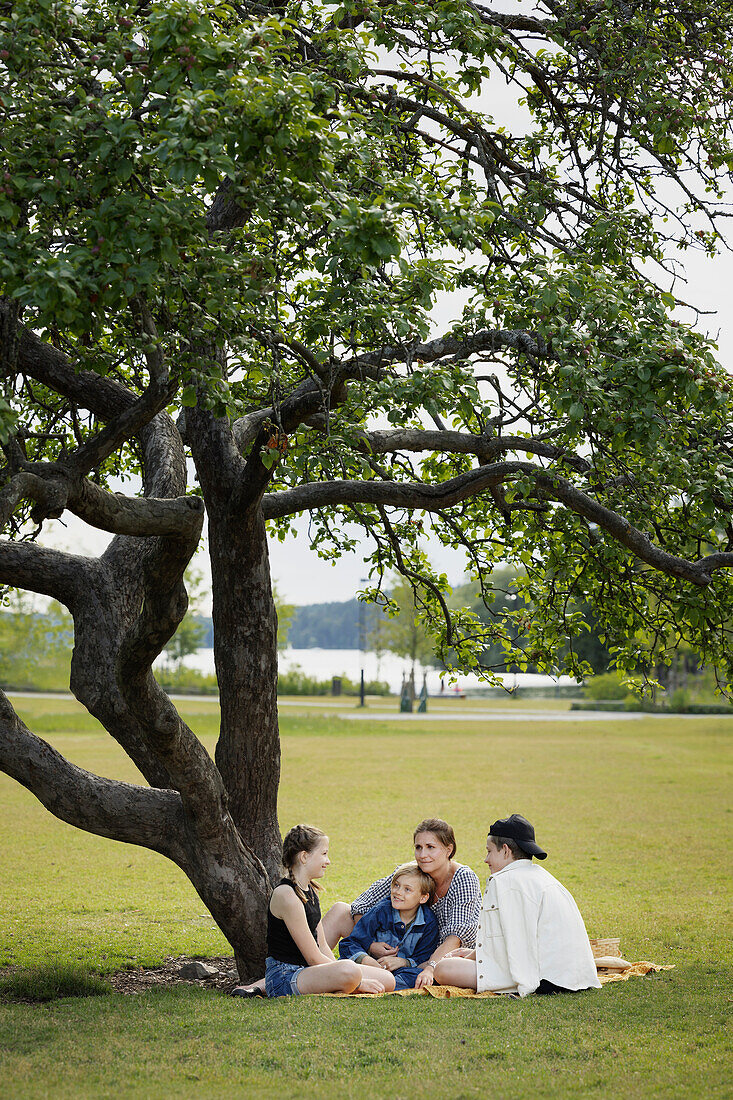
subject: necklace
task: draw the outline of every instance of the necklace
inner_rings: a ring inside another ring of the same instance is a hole
[[[444,881],[440,885],[436,885],[436,890],[435,894],[436,900],[441,899],[446,896],[452,882],[456,869],[454,865],[450,862],[449,867],[449,873]]]

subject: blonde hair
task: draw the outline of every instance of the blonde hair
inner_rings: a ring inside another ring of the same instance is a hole
[[[416,861],[411,861],[403,864],[396,869],[392,876],[391,885],[393,885],[399,877],[408,876],[415,878],[417,881],[420,895],[428,895],[428,904],[432,905],[435,896],[436,886],[434,881],[431,876],[421,870]]]
[[[444,846],[451,849],[449,857],[450,859],[454,858],[457,849],[454,831],[452,827],[442,819],[434,818],[424,820],[417,825],[413,834],[413,842],[419,833],[428,832],[436,836]]]
[[[315,826],[300,824],[290,829],[283,841],[282,862],[288,874],[288,878],[294,883],[296,892],[300,899],[305,903],[307,897],[295,880],[293,872],[297,858],[300,852],[311,853],[316,847],[319,841],[327,835]],[[319,884],[313,881],[309,884],[316,889],[320,889]]]

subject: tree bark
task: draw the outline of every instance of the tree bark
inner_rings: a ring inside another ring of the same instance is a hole
[[[272,592],[265,524],[260,499],[247,475],[248,461],[239,454],[229,422],[201,408],[187,409],[185,433],[191,447],[206,505],[212,582],[212,616],[214,631],[214,658],[220,696],[221,724],[215,759],[228,794],[230,811],[243,839],[260,858],[272,880],[278,880],[281,870],[281,839],[277,815],[277,795],[280,771],[280,753],[277,702],[277,617]]]
[[[0,768],[31,791],[52,814],[73,826],[104,837],[149,848],[169,858],[184,871],[232,947],[240,976],[243,980],[260,976],[265,955],[265,926],[263,918],[269,898],[269,880],[262,864],[242,840],[225,806],[226,796],[210,798],[201,816],[176,789],[161,790],[114,781],[83,770],[64,758],[55,748],[31,732],[14,711],[6,696],[0,691]],[[210,778],[215,787],[219,777],[210,761]],[[188,761],[190,745],[183,745],[181,756]]]
[[[216,762],[228,792],[230,809],[242,837],[259,856],[272,879],[277,880],[281,866],[281,840],[277,815],[277,795],[280,771],[280,752],[277,706],[277,617],[273,599],[264,520],[258,506],[241,515],[233,509],[209,517],[209,544],[212,573],[214,656],[221,701],[221,729],[216,751]]]

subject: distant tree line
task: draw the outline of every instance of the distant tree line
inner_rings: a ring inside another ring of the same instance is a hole
[[[278,602],[280,648],[364,649],[378,653],[391,652],[422,665],[439,664],[432,656],[432,641],[413,602],[410,586],[397,579],[390,590],[391,616],[383,608],[353,600],[294,606]],[[0,647],[5,663],[5,679],[16,687],[37,679],[45,680],[45,665],[51,678],[56,681],[58,661],[68,658],[73,642],[72,623],[67,611],[54,602],[45,613],[36,613],[28,597],[17,594],[9,599],[0,615]],[[516,577],[507,571],[506,576],[495,572],[491,597],[483,600],[472,584],[455,587],[450,603],[471,609],[482,623],[496,625],[498,638],[502,633],[511,640],[513,652],[524,645],[523,631],[533,612],[516,588]],[[169,667],[180,670],[185,658],[198,649],[213,647],[212,618],[195,610],[202,598],[198,575],[188,577],[192,606],[165,651]],[[612,655],[602,641],[602,625],[595,620],[589,608],[582,609],[589,628],[564,642],[597,673],[603,673],[613,666]],[[673,688],[684,685],[687,673],[697,671],[697,657],[689,648],[670,670],[662,665],[657,672],[663,685]],[[517,672],[519,667],[505,659],[506,649],[498,640],[481,653],[481,665],[498,671]],[[535,666],[530,659],[526,669],[534,672]]]
[[[415,606],[409,586],[397,579],[389,594],[392,617],[386,609],[355,600],[296,606],[278,602],[280,647],[338,649],[365,649],[380,655],[388,651],[423,665],[438,664],[432,654],[432,641]],[[3,660],[2,687],[57,690],[67,682],[66,668],[73,643],[73,626],[67,611],[54,601],[41,614],[26,593],[7,593],[0,615],[0,654]],[[456,586],[451,597],[452,604],[469,608],[484,623],[492,623],[512,638],[514,652],[525,643],[521,630],[533,613],[515,587],[516,578],[507,572],[507,576],[496,575],[492,598],[484,602],[472,585]],[[165,650],[167,659],[163,676],[187,676],[184,658],[199,649],[213,647],[212,620],[194,610],[201,597],[195,576],[189,579],[193,606]],[[599,675],[613,667],[613,657],[601,639],[602,627],[586,607],[583,612],[590,627],[565,642]],[[699,656],[686,646],[669,668],[661,664],[656,671],[660,684],[669,692],[688,689],[690,676],[700,678]],[[505,660],[505,648],[497,641],[481,653],[481,665],[497,671],[519,671],[517,666]],[[287,682],[282,689],[290,695],[314,686]],[[607,684],[597,685],[611,698],[615,693]],[[619,681],[616,690],[624,696],[629,692]],[[531,660],[526,668],[536,670]]]
[[[296,649],[318,648],[329,649],[360,649],[369,638],[381,611],[372,605],[364,604],[354,598],[344,602],[331,602],[294,607],[287,638],[288,645]]]
[[[383,608],[365,604],[355,599],[293,607],[286,643],[294,648],[355,649],[364,647],[378,653],[387,651],[424,665],[433,663],[431,638],[426,631],[423,618],[415,607],[410,586],[398,577],[389,592],[389,604]],[[532,616],[532,609],[518,591],[515,573],[496,571],[493,591],[483,599],[473,584],[459,585],[452,591],[452,606],[469,608],[482,623],[496,625],[497,640],[482,652],[480,660],[483,667],[510,672],[520,670],[514,662],[506,660],[506,649],[497,638],[502,635],[512,642],[515,654],[518,646],[526,649],[524,631]],[[590,626],[565,640],[565,650],[570,648],[597,673],[605,672],[612,663],[612,656],[602,640],[602,624],[598,623],[589,608],[583,608],[585,620]],[[526,669],[533,672],[536,667],[530,658]]]

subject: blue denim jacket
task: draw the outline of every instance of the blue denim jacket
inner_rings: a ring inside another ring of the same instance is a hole
[[[378,903],[363,916],[349,936],[339,942],[339,957],[359,962],[367,952],[373,942],[380,941],[398,948],[398,956],[407,960],[408,965],[395,971],[396,988],[410,988],[414,986],[416,977],[420,971],[419,964],[426,962],[439,942],[438,922],[427,904],[419,906],[413,923],[406,927],[399,914],[391,905],[391,900],[387,898]]]

